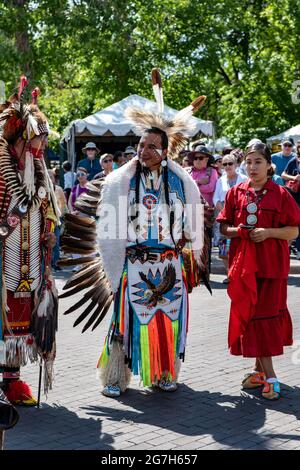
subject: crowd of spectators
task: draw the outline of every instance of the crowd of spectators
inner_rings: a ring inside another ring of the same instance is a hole
[[[191,150],[181,150],[177,161],[182,165],[195,181],[201,194],[209,206],[213,207],[216,217],[223,208],[226,194],[231,187],[244,181],[248,178],[244,157],[244,151],[239,148],[224,148],[221,154],[214,154],[209,151],[204,141],[196,141],[191,146]],[[88,142],[82,150],[84,158],[79,161],[76,167],[76,171],[72,173],[72,166],[69,161],[63,162],[64,178],[64,185],[63,189],[59,187],[55,173],[50,171],[50,176],[53,182],[63,217],[66,211],[77,213],[75,205],[77,199],[86,189],[86,184],[94,179],[104,178],[111,172],[116,170],[129,161],[136,155],[136,148],[128,146],[122,151],[118,150],[114,153],[105,153],[101,155],[98,147],[92,142]],[[276,153],[272,154],[272,165],[274,173],[272,178],[275,183],[285,187],[293,196],[300,207],[300,140],[295,145],[291,138],[282,140],[281,151]],[[224,262],[227,270],[228,262],[229,241],[220,235],[219,224],[215,223],[213,228],[210,232],[211,246],[219,247],[219,256]],[[52,268],[59,269],[56,264],[59,257],[59,233],[57,233],[58,241],[53,253]],[[295,251],[296,257],[300,260],[300,237],[298,237],[291,249]],[[252,145],[261,141],[255,138],[249,141],[245,150]],[[223,283],[229,282],[227,276]]]

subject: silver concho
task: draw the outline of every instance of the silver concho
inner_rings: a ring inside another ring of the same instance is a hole
[[[25,214],[27,212],[28,208],[27,204],[21,204],[18,208],[18,209],[20,213]]]
[[[0,225],[0,237],[6,237],[9,233],[9,228],[6,226],[2,225],[1,227]]]
[[[247,224],[251,225],[255,225],[257,223],[257,219],[256,215],[252,214],[249,214],[251,215],[247,216]]]
[[[44,187],[40,187],[38,190],[38,197],[42,199],[45,198],[46,194],[46,191]]]
[[[246,208],[248,213],[251,214],[253,214],[257,212],[257,207],[256,203],[252,202],[253,203],[249,203]]]

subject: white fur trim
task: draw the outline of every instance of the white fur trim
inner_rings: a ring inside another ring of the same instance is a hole
[[[118,288],[124,265],[126,253],[127,239],[127,205],[131,179],[135,174],[138,158],[136,157],[125,165],[111,173],[106,178],[102,190],[102,200],[99,212],[100,217],[97,231],[99,248],[104,268],[113,291],[116,292]],[[197,239],[192,242],[192,248],[197,261],[200,261],[201,250],[203,245],[204,222],[203,221],[203,209],[198,188],[191,176],[181,167],[168,158],[168,167],[183,181],[186,203],[190,210],[186,212],[186,231],[190,233],[192,227],[195,227],[195,221],[197,218]],[[115,230],[114,237],[106,231],[108,219],[110,227],[114,226]]]

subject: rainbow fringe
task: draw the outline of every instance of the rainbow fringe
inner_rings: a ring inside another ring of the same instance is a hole
[[[110,332],[105,341],[104,347],[97,366],[105,368],[108,362],[109,356],[109,344],[112,331],[116,334],[124,335],[125,315],[132,315],[132,323],[131,327],[132,331],[127,335],[130,345],[124,345],[126,351],[130,351],[129,356],[130,367],[134,375],[140,375],[142,381],[144,386],[150,386],[163,378],[168,378],[175,381],[175,360],[185,351],[180,351],[180,346],[182,338],[186,336],[188,328],[188,318],[189,314],[187,306],[187,311],[183,311],[182,306],[178,320],[172,321],[162,310],[158,310],[148,324],[141,324],[131,306],[129,308],[129,313],[125,307],[125,295],[128,295],[127,288],[127,270],[124,270],[115,304],[115,312],[110,328]],[[182,270],[183,282],[185,289],[184,296],[188,291],[186,274],[182,260]]]

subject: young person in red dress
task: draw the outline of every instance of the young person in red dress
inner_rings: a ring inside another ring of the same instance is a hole
[[[289,270],[289,254],[288,241],[297,237],[300,220],[300,209],[286,189],[272,182],[271,153],[264,143],[256,143],[246,151],[246,164],[249,180],[230,189],[226,196],[224,208],[217,218],[221,225],[220,229],[222,234],[231,239],[229,255],[229,280],[228,292],[231,302],[228,341],[231,354],[256,358],[254,369],[243,380],[242,385],[245,389],[263,386],[262,397],[272,400],[280,398],[280,384],[273,367],[272,356],[283,355],[283,347],[292,345],[292,322],[287,306],[287,281]]]

